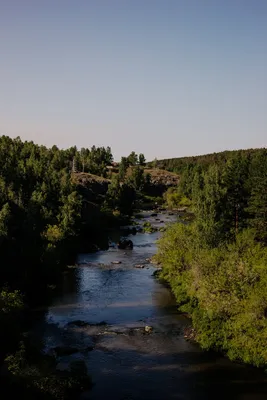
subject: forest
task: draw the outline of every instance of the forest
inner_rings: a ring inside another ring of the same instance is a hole
[[[8,384],[10,393],[17,387],[19,391],[26,390],[27,396],[50,398],[67,398],[67,393],[72,399],[76,390],[80,391],[83,386],[84,371],[79,369],[70,376],[56,376],[50,372],[54,370],[54,358],[42,359],[43,370],[36,369],[35,362],[42,355],[32,348],[22,336],[27,314],[32,307],[44,303],[49,287],[59,282],[68,263],[74,263],[77,252],[81,249],[81,243],[86,245],[86,251],[96,250],[96,245],[108,246],[104,233],[105,229],[121,223],[131,215],[134,203],[144,195],[146,183],[149,184],[149,177],[144,177],[143,167],[145,159],[143,154],[138,155],[133,152],[122,160],[119,173],[111,173],[107,167],[112,165],[113,157],[110,147],[105,147],[77,150],[76,146],[62,151],[55,146],[48,148],[29,142],[23,142],[20,138],[12,139],[6,136],[0,136],[0,243],[1,261],[0,290],[0,325],[5,328],[0,330],[0,356],[2,389]],[[110,183],[104,195],[94,192],[94,188],[78,185],[75,178],[79,173],[92,174],[98,179],[110,178]],[[126,175],[127,170],[131,165],[132,171],[130,175]],[[31,354],[30,361],[26,358]]]
[[[178,223],[171,226],[159,241],[158,260],[162,265],[161,278],[169,283],[176,297],[180,311],[188,313],[192,319],[192,335],[204,349],[215,349],[223,352],[231,359],[263,367],[267,366],[267,246],[267,149],[227,152],[193,158],[166,160],[160,164],[181,174],[181,181],[179,187],[166,193],[167,202],[176,208],[183,203],[190,207],[192,212],[191,222]]]
[[[23,142],[18,138],[13,140],[3,135],[0,140],[0,215],[1,284],[7,282],[13,287],[27,289],[27,283],[49,282],[55,278],[57,272],[61,272],[60,267],[65,264],[70,257],[72,249],[74,256],[77,249],[72,247],[75,243],[75,237],[80,236],[85,232],[88,237],[97,230],[101,230],[106,226],[114,223],[114,211],[122,216],[131,214],[133,204],[140,191],[144,190],[145,184],[150,179],[145,180],[143,168],[144,158],[142,154],[138,156],[133,152],[127,157],[123,157],[119,172],[113,176],[107,168],[112,164],[113,158],[110,147],[85,149],[78,151],[76,147],[65,150],[59,150],[55,145],[51,149],[37,145],[32,142]],[[105,195],[93,193],[93,205],[90,189],[77,184],[75,178],[80,172],[93,174],[97,178],[110,176],[111,180]],[[132,165],[132,173],[126,177],[126,169]]]
[[[254,157],[255,153],[261,152],[261,149],[248,149],[242,150],[228,150],[220,152],[207,154],[203,155],[191,156],[177,158],[163,159],[159,160],[155,159],[154,161],[147,163],[150,165],[156,164],[160,168],[161,168],[180,174],[184,173],[185,171],[193,168],[197,165],[204,169],[208,168],[210,164],[223,165],[231,158],[241,154],[249,158]]]

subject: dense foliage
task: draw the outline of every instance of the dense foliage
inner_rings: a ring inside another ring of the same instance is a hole
[[[55,274],[55,265],[59,264],[63,254],[61,250],[72,237],[77,234],[81,213],[82,199],[72,182],[70,173],[74,157],[82,153],[73,148],[63,151],[54,146],[50,150],[42,146],[38,146],[31,142],[23,142],[18,138],[13,140],[3,135],[0,139],[0,236],[1,266],[1,277],[2,283],[6,281],[22,285],[31,281],[42,280],[49,281],[50,277]],[[108,157],[110,150],[92,148],[90,155],[98,166],[109,162]],[[37,268],[36,264],[44,266]],[[102,164],[98,161],[102,158]],[[53,270],[49,267],[53,265]]]
[[[69,257],[69,251],[74,243],[73,238],[79,234],[85,223],[89,224],[87,231],[96,229],[92,224],[92,218],[85,217],[84,208],[88,207],[88,202],[92,201],[90,194],[95,188],[89,186],[87,192],[72,179],[72,175],[83,171],[100,176],[106,176],[108,167],[112,162],[113,158],[110,147],[102,148],[81,149],[79,152],[76,147],[65,150],[59,150],[55,145],[51,149],[37,145],[32,142],[23,142],[18,138],[13,140],[3,135],[0,139],[0,233],[1,273],[0,284],[7,282],[22,287],[29,282],[38,281],[47,282],[55,277],[57,269],[60,273],[60,268],[54,268],[65,263]],[[125,158],[127,166],[132,165],[133,170],[131,176],[127,178],[125,173],[122,177],[115,176],[106,198],[102,195],[92,197],[100,209],[104,203],[111,212],[115,209],[126,214],[131,212],[136,197],[135,192],[143,188],[143,171],[141,165],[145,160],[143,155],[139,154],[139,163],[137,154],[133,152]],[[91,214],[97,214],[96,207],[92,209]]]
[[[229,159],[233,158],[238,155],[242,155],[249,159],[257,154],[256,153],[261,153],[261,149],[248,149],[244,150],[234,150],[208,154],[196,156],[192,156],[176,158],[165,159],[159,160],[156,159],[147,165],[155,165],[155,162],[159,168],[162,168],[179,174],[188,173],[192,168],[196,167],[207,170],[211,164],[215,164],[222,167]]]
[[[232,152],[226,160],[218,165],[212,161],[209,165],[196,163],[191,169],[185,168],[181,178],[179,193],[189,198],[196,219],[190,224],[177,223],[169,228],[159,243],[158,259],[162,265],[162,277],[169,282],[176,297],[181,310],[188,312],[191,316],[197,339],[204,349],[214,348],[225,351],[229,357],[259,366],[267,366],[267,239],[267,149],[244,152]]]
[[[0,281],[0,315],[1,331],[0,362],[4,361],[5,378],[2,387],[13,394],[13,387],[28,398],[47,398],[60,399],[71,398],[89,383],[85,371],[63,375],[55,371],[55,360],[44,358],[38,350],[33,360],[28,355],[37,351],[26,343],[23,337],[23,316],[25,312],[25,304],[34,305],[43,300],[43,296],[49,284],[57,282],[61,277],[64,267],[76,257],[77,244],[85,243],[90,250],[90,239],[96,240],[97,233],[103,234],[103,230],[115,222],[114,211],[117,216],[131,214],[138,190],[142,190],[144,177],[142,165],[146,162],[142,153],[138,157],[133,151],[126,159],[127,167],[131,165],[133,169],[130,177],[115,175],[98,194],[89,177],[97,175],[101,187],[103,179],[108,173],[108,167],[112,166],[113,156],[109,147],[105,147],[77,150],[76,146],[66,150],[59,150],[55,145],[51,149],[28,142],[22,142],[20,138],[12,139],[3,135],[0,139],[0,250],[1,254]],[[86,183],[80,185],[78,177],[85,177]],[[122,220],[117,217],[119,224]]]

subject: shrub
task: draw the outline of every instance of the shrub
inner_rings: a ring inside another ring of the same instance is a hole
[[[267,275],[267,249],[261,244],[256,242],[253,231],[245,230],[237,235],[235,242],[221,245],[217,248],[209,248],[203,243],[194,223],[190,225],[175,224],[169,228],[159,241],[159,249],[157,257],[162,266],[161,276],[169,283],[176,297],[180,310],[189,312],[192,318],[193,325],[197,332],[196,338],[203,348],[208,349],[213,348],[223,350],[232,360],[239,360],[259,366],[267,366]]]

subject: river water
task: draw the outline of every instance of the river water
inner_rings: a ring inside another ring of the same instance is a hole
[[[83,394],[82,399],[114,399],[119,400],[156,399],[241,399],[248,400],[267,399],[267,376],[260,370],[231,362],[219,354],[202,351],[197,344],[186,341],[183,334],[184,328],[190,325],[190,321],[177,312],[174,298],[168,288],[156,281],[153,275],[155,268],[148,260],[156,251],[156,242],[160,232],[150,234],[138,233],[129,237],[134,243],[133,250],[119,250],[115,248],[91,254],[80,254],[77,261],[78,267],[70,270],[66,277],[61,291],[56,294],[47,312],[44,323],[39,325],[39,332],[44,342],[46,351],[50,352],[57,346],[64,348],[72,348],[71,355],[60,354],[58,368],[66,368],[72,360],[84,360],[94,383],[92,390]],[[158,226],[174,221],[177,217],[164,214],[152,217],[147,212],[144,219],[151,221],[153,225]],[[144,326],[152,326],[152,333],[145,333]],[[118,239],[115,232],[111,239]],[[141,264],[144,268],[135,268]]]

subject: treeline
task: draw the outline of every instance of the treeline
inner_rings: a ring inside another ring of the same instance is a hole
[[[255,154],[261,151],[261,149],[247,149],[243,150],[238,150],[226,151],[196,156],[183,157],[158,160],[155,159],[153,162],[147,163],[150,165],[156,165],[160,168],[179,174],[183,174],[184,172],[189,171],[195,167],[199,167],[202,169],[208,169],[211,164],[215,164],[219,166],[223,166],[228,160],[238,155],[242,155],[249,158],[254,157]]]
[[[180,310],[188,312],[191,316],[197,341],[206,349],[214,348],[223,351],[232,359],[239,360],[259,366],[267,366],[267,230],[267,149],[221,153],[218,158],[210,156],[199,162],[183,166],[180,185],[177,191],[178,197],[187,198],[194,214],[194,220],[190,223],[178,223],[169,228],[159,243],[158,259],[162,264],[162,278],[166,279],[170,284],[179,304]]]

